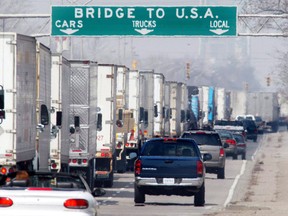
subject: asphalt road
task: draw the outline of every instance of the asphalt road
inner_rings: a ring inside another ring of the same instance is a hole
[[[222,180],[221,179],[217,179],[216,174],[206,174],[206,203],[204,207],[194,207],[194,197],[168,196],[152,196],[146,195],[146,201],[144,206],[134,206],[134,192],[133,185],[134,177],[132,172],[127,172],[123,174],[115,173],[115,179],[113,188],[105,188],[106,192],[104,196],[95,198],[100,203],[99,214],[101,216],[114,216],[118,215],[145,216],[151,215],[160,216],[179,215],[183,216],[188,215],[205,215],[219,210],[225,207],[231,200],[233,196],[234,190],[238,182],[249,163],[253,163],[253,158],[257,152],[257,150],[261,144],[261,136],[260,136],[257,143],[249,140],[247,143],[247,161],[242,161],[239,156],[239,160],[232,160],[232,158],[227,158],[226,165],[226,178]]]

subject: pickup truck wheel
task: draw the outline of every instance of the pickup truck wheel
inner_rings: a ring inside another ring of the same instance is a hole
[[[246,160],[246,153],[243,153],[241,157],[243,159],[241,160]]]
[[[221,168],[219,168],[217,174],[217,179],[225,179],[225,167]]]
[[[194,206],[204,206],[205,202],[205,184],[203,183],[201,187],[199,192],[194,195]]]
[[[145,193],[142,192],[139,187],[136,186],[138,185],[134,184],[134,200],[135,204],[144,204],[145,200]]]

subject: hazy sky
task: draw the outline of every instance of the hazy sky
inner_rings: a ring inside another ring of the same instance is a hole
[[[229,55],[223,55],[223,48],[232,42],[244,49],[238,54],[248,56],[254,69],[254,75],[257,79],[261,87],[261,90],[267,90],[275,88],[274,86],[266,88],[265,76],[270,76],[277,71],[276,66],[277,62],[276,58],[278,49],[283,49],[287,44],[284,38],[262,37],[247,37],[243,36],[228,39],[226,38],[205,38],[193,37],[161,38],[157,37],[145,38],[118,37],[102,38],[86,38],[82,39],[81,43],[86,40],[94,40],[97,46],[95,55],[98,59],[101,54],[100,60],[104,61],[109,58],[131,68],[132,60],[135,59],[141,62],[141,59],[158,56],[162,58],[167,57],[167,62],[174,58],[178,59],[181,58],[191,63],[193,72],[193,64],[200,59],[204,61],[206,66],[210,64],[214,66],[221,64],[229,63]],[[219,1],[215,0],[208,0],[204,1],[194,0],[135,0],[131,1],[125,0],[117,0],[113,1],[109,0],[52,0],[48,1],[36,0],[0,0],[0,13],[13,13],[50,14],[50,5],[119,5],[176,5],[238,5],[239,13],[241,13],[240,0],[223,0]],[[179,82],[185,80],[184,72],[180,75],[175,75]],[[211,55],[202,56],[204,47]],[[236,53],[237,46],[232,46],[230,51]],[[85,57],[85,50],[80,50],[82,57]],[[44,29],[50,31],[49,23]],[[240,33],[246,29],[238,29]],[[17,26],[18,22],[15,21],[13,25]],[[23,22],[30,22],[30,19]],[[250,80],[248,77],[244,79]],[[213,46],[207,45],[212,44]]]

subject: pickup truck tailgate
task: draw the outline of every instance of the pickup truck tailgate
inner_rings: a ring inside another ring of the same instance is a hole
[[[161,178],[165,177],[166,178],[197,178],[197,161],[199,161],[200,160],[196,157],[177,157],[157,156],[142,156],[141,159],[141,166],[142,168],[140,176],[143,177],[153,177],[157,178],[157,177]]]

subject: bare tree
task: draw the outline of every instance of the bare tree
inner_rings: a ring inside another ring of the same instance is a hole
[[[261,14],[288,15],[288,0],[246,0],[243,4],[242,11],[247,14]],[[288,55],[288,51],[279,50],[275,58],[279,63],[277,69],[276,76],[278,77],[278,81],[274,81],[279,87],[279,91],[283,93],[288,99],[288,60],[287,62]],[[288,18],[274,19],[262,17],[257,19],[250,18],[250,23],[253,22],[254,24],[254,28],[264,28],[264,24],[266,24],[265,29],[277,29],[281,31],[284,35],[288,33]],[[286,42],[284,46],[288,45]]]

